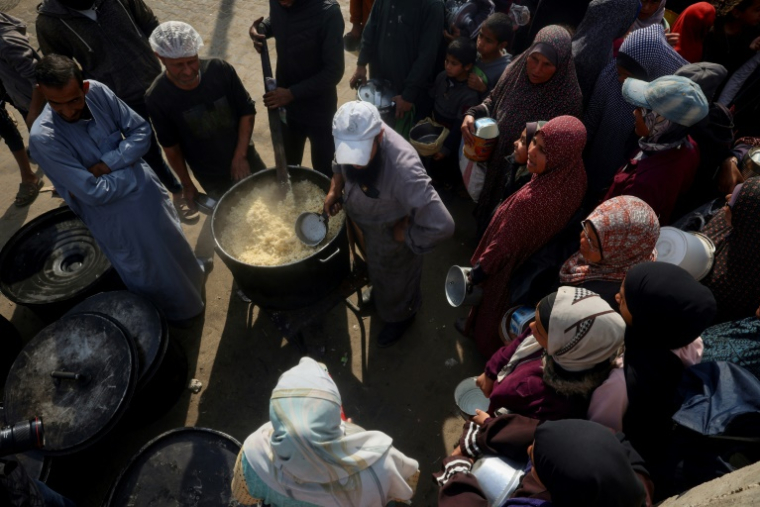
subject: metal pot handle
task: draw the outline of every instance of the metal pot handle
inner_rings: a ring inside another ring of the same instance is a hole
[[[340,252],[340,248],[337,248],[331,255],[324,259],[319,259],[320,263],[326,263],[332,259],[334,257]]]

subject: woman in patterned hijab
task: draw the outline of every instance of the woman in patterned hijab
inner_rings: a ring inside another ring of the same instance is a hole
[[[599,77],[584,117],[584,123],[588,132],[589,143],[584,159],[588,175],[589,193],[591,197],[601,197],[612,182],[614,175],[624,163],[628,155],[627,151],[635,145],[633,106],[624,99],[622,93],[622,81],[619,75],[618,65],[622,68],[621,72],[627,72],[627,76],[647,81],[652,81],[660,77],[673,74],[681,67],[689,63],[672,49],[665,38],[663,26],[654,25],[633,32],[627,37],[622,45],[617,59],[609,63]],[[628,143],[630,137],[632,142]]]
[[[735,189],[727,207],[720,211],[705,228],[702,232],[716,244],[715,261],[713,269],[701,283],[711,289],[718,303],[718,314],[715,322],[725,322],[753,316],[760,302],[760,229],[760,178],[755,177],[749,179]]]
[[[475,211],[478,227],[477,238],[481,235],[490,221],[491,217],[501,198],[504,187],[510,183],[507,169],[509,165],[505,158],[514,150],[513,143],[520,135],[527,122],[543,119],[548,120],[565,114],[580,118],[582,111],[582,97],[573,60],[570,34],[562,27],[552,25],[542,29],[537,35],[533,45],[509,65],[492,91],[482,104],[470,109],[467,113],[463,127],[474,119],[490,117],[497,121],[499,129],[498,141],[487,167],[484,186]],[[534,84],[529,76],[529,60],[536,58],[536,54],[544,55],[557,69],[548,81]]]
[[[473,268],[472,280],[474,284],[482,283],[483,291],[482,303],[471,310],[464,332],[475,340],[479,351],[486,357],[490,357],[502,344],[498,334],[499,322],[510,305],[509,282],[514,270],[564,228],[581,204],[586,191],[586,176],[581,156],[585,141],[585,130],[579,119],[569,116],[561,116],[548,122],[535,136],[529,152],[529,170],[531,170],[531,160],[540,155],[546,158],[545,169],[539,173],[534,172],[532,180],[500,205],[471,259]]]
[[[581,244],[580,250],[566,261],[560,270],[560,281],[562,285],[570,285],[582,287],[598,293],[614,308],[618,309],[615,297],[628,269],[636,264],[656,260],[657,254],[655,247],[659,236],[659,220],[652,208],[639,198],[625,195],[613,198],[600,204],[582,223]]]

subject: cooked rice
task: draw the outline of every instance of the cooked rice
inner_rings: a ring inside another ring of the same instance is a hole
[[[294,224],[299,214],[305,211],[322,211],[326,193],[316,184],[306,180],[302,180],[292,184],[284,199],[280,199],[281,193],[277,182],[256,185],[239,203],[231,207],[226,221],[229,225],[221,231],[220,240],[226,251],[234,257],[247,264],[262,266],[276,266],[301,260],[313,254],[327,244],[338,232],[344,221],[344,215],[342,211],[337,215],[330,218],[326,238],[316,247],[307,247],[296,237]]]

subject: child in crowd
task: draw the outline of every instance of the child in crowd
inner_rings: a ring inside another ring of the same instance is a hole
[[[440,151],[433,156],[434,164],[431,170],[434,176],[438,176],[448,183],[453,183],[459,176],[458,164],[456,155],[461,139],[460,126],[466,111],[480,102],[480,94],[468,86],[468,80],[474,65],[477,54],[474,42],[468,38],[458,37],[451,42],[446,50],[445,69],[437,76],[431,92],[434,100],[434,120],[449,129],[449,134]]]
[[[482,94],[490,92],[495,86],[507,65],[511,62],[512,56],[508,51],[514,37],[511,18],[506,14],[497,12],[486,19],[481,28],[477,38],[477,51],[479,56],[476,61],[476,70],[469,76],[468,85],[474,90]]]

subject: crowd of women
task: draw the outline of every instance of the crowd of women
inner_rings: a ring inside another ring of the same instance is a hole
[[[760,267],[756,261],[760,238],[760,182],[746,158],[760,142],[760,125],[755,117],[760,98],[760,0],[721,0],[695,3],[640,0],[556,1],[528,2],[534,22],[517,32],[511,63],[483,102],[467,111],[461,128],[465,141],[472,138],[475,119],[495,118],[501,134],[486,168],[485,183],[475,209],[477,245],[471,259],[470,283],[482,287],[483,299],[455,328],[474,341],[486,364],[476,382],[491,404],[465,425],[459,444],[433,478],[440,485],[439,506],[491,505],[473,470],[473,463],[485,455],[498,455],[526,464],[520,484],[504,505],[561,506],[646,506],[683,487],[673,461],[673,415],[679,408],[678,394],[685,371],[701,363],[724,361],[760,377]],[[411,499],[419,473],[417,463],[398,452],[383,433],[364,430],[342,418],[338,390],[322,366],[307,358],[281,378],[271,398],[271,421],[246,440],[233,485],[241,502],[281,505],[379,505]],[[660,228],[669,225],[705,235],[715,246],[713,269],[700,281],[679,266],[657,261]],[[525,304],[535,307],[535,320],[516,338],[499,331],[508,309]],[[672,26],[665,20],[666,7],[682,12]],[[506,11],[512,2],[497,2]]]

